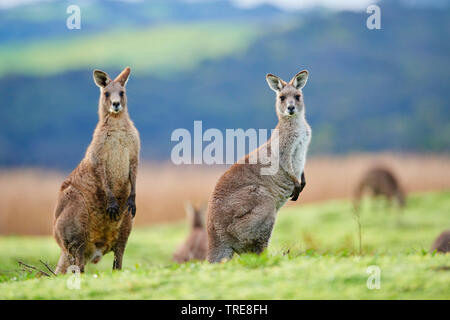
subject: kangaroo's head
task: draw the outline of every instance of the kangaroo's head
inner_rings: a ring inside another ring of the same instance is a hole
[[[302,89],[306,84],[308,77],[308,70],[303,70],[295,75],[288,83],[276,76],[271,74],[267,74],[266,79],[271,89],[275,91],[277,96],[276,99],[276,111],[279,118],[290,117],[294,117],[304,112],[304,105]]]
[[[114,116],[120,116],[127,107],[127,102],[126,91],[125,87],[129,77],[130,73],[130,68],[126,67],[113,81],[107,73],[99,70],[94,70],[93,75],[94,81],[100,89],[100,103],[99,101],[100,112],[105,115],[110,114]]]

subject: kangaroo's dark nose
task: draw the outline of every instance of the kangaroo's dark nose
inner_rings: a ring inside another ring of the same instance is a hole
[[[114,107],[118,107],[120,104],[120,102],[114,102],[112,103]]]
[[[295,109],[295,106],[288,106],[288,110],[290,114],[293,114]]]

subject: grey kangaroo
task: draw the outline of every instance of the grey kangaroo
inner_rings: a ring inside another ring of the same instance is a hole
[[[190,226],[191,228],[190,233],[186,240],[180,245],[174,254],[173,258],[176,262],[181,263],[186,262],[192,260],[205,260],[207,252],[208,244],[207,234],[204,221],[205,210],[204,206],[195,207],[190,203],[186,203],[185,208],[187,214],[190,221]]]
[[[405,194],[399,183],[393,173],[389,170],[385,168],[380,167],[376,167],[368,171],[363,177],[357,187],[355,191],[354,204],[356,209],[358,209],[360,204],[361,198],[366,191],[370,192],[374,196],[384,196],[391,204],[394,198],[400,207],[404,207],[406,202],[405,198]]]
[[[251,153],[246,155],[243,160],[236,163],[221,176],[217,183],[208,203],[207,227],[209,244],[207,260],[213,263],[231,259],[234,253],[254,252],[259,254],[268,246],[277,213],[290,197],[293,202],[297,200],[306,183],[304,171],[308,146],[311,138],[311,129],[305,119],[305,109],[302,90],[308,80],[308,72],[304,70],[295,75],[289,83],[270,73],[265,77],[270,87],[276,94],[275,110],[279,121],[276,127],[278,141],[274,140],[274,135],[264,144]],[[248,160],[256,153],[276,154],[279,163],[279,169],[271,175],[261,175],[261,168],[265,166],[260,159],[253,164]],[[276,144],[280,147],[276,150]]]
[[[54,236],[61,249],[61,254],[55,273],[65,273],[70,265],[77,265],[82,273],[87,262],[98,263],[104,254],[113,251],[114,255],[113,269],[121,269],[123,256],[128,237],[132,228],[132,220],[136,212],[136,179],[140,147],[139,134],[129,116],[126,92],[126,86],[130,73],[130,68],[126,68],[113,80],[103,71],[95,70],[93,74],[94,81],[100,89],[100,95],[98,107],[99,120],[91,142],[82,161],[63,182],[59,192],[57,204],[54,215]]]
[[[432,252],[437,251],[435,252],[444,253],[450,252],[450,229],[448,230],[444,230],[435,240],[430,250]]]

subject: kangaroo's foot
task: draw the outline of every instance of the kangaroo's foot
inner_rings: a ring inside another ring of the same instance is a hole
[[[207,258],[208,262],[213,263],[218,263],[230,260],[233,256],[234,252],[232,248],[230,247],[224,247],[220,248],[212,248],[209,253]]]

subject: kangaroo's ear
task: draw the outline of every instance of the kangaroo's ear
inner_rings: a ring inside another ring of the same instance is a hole
[[[286,81],[281,80],[281,79],[274,75],[269,73],[269,74],[266,75],[266,80],[269,85],[269,86],[273,91],[278,92],[282,89],[283,89],[286,84]]]
[[[307,81],[308,77],[308,71],[306,70],[302,70],[304,71],[301,71],[294,76],[290,82],[291,85],[298,89],[302,89],[305,85]]]
[[[118,82],[123,86],[125,86],[129,78],[130,73],[131,71],[130,67],[126,67],[115,79],[115,80],[113,81]]]
[[[108,85],[111,81],[111,80],[108,74],[107,73],[100,70],[94,70],[93,75],[94,82],[95,82],[98,87],[104,87]]]
[[[192,204],[190,204],[192,203],[187,201],[184,203],[184,207],[187,215],[190,220],[194,215],[194,210],[195,210]]]
[[[270,88],[276,92],[278,92],[282,89],[283,89],[286,84],[287,83],[278,77],[272,74],[267,74],[266,76],[266,80],[270,87]]]

